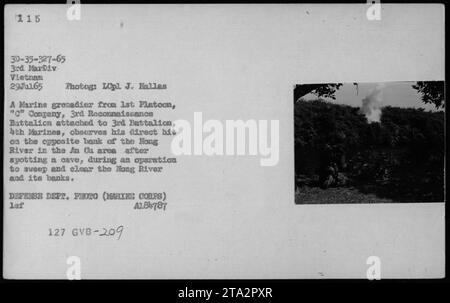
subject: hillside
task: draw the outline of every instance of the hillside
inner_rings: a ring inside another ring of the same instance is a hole
[[[348,179],[344,186],[353,187],[365,194],[374,194],[378,197],[400,202],[435,202],[444,200],[444,111],[433,112],[415,108],[383,107],[380,122],[368,123],[366,117],[359,113],[359,108],[335,104],[321,100],[309,101],[298,100],[295,105],[295,159],[296,183],[300,188],[320,186],[319,177],[330,163],[336,163],[339,171]]]

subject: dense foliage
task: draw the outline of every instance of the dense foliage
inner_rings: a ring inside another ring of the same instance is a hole
[[[352,185],[357,187],[362,191],[373,192],[400,201],[444,201],[444,111],[432,112],[421,109],[392,107],[388,106],[383,108],[380,123],[368,123],[366,117],[359,113],[359,108],[334,104],[322,100],[310,101],[299,100],[295,104],[295,150],[296,176],[306,176],[312,179],[318,176],[325,166],[332,162],[337,164],[340,171],[348,177]]]
[[[434,104],[437,109],[445,107],[445,103],[444,99],[445,93],[445,83],[442,81],[424,81],[418,82],[414,85],[412,87],[417,90],[422,97],[422,102],[429,104]]]

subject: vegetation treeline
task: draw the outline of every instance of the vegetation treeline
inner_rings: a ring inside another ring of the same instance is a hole
[[[301,99],[295,103],[295,150],[296,176],[311,185],[330,163],[335,163],[339,169],[348,179],[350,185],[358,187],[361,191],[370,192],[399,201],[420,202],[444,201],[444,111],[433,112],[412,108],[403,108],[387,106],[382,108],[381,123],[368,123],[366,118],[356,107],[335,104],[319,99],[315,101],[305,101]]]

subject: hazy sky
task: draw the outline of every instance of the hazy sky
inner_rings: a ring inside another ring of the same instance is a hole
[[[423,103],[419,95],[416,90],[411,87],[416,82],[383,82],[384,87],[382,94],[382,100],[381,105],[384,106],[388,105],[400,107],[408,107],[423,108],[427,110],[436,110],[434,105]],[[356,86],[351,83],[343,84],[335,94],[336,98],[333,102],[343,104],[359,107],[361,106],[361,100],[367,96],[368,92],[380,83],[360,83],[358,86],[358,95],[356,90]],[[311,94],[307,94],[304,98],[308,100],[318,98]]]

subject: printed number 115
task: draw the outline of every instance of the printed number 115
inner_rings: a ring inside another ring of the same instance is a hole
[[[31,22],[38,23],[40,22],[40,15],[29,15],[16,14],[16,18],[17,22],[22,23],[24,22],[31,23]]]

